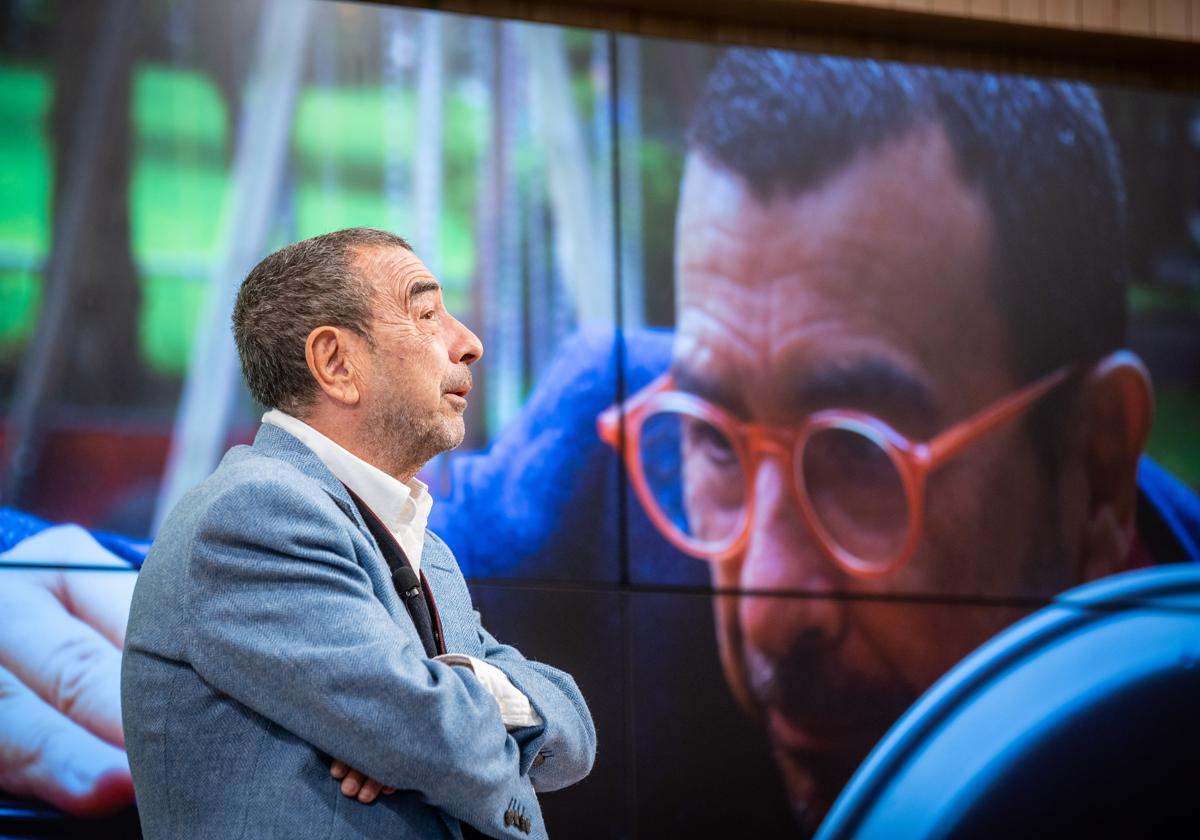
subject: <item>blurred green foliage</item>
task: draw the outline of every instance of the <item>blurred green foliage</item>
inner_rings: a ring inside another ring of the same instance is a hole
[[[52,178],[49,148],[45,127],[50,101],[50,88],[44,74],[31,67],[0,66],[0,122],[6,127],[0,134],[0,236],[0,348],[11,349],[28,338],[36,321],[40,303],[40,269],[48,251]]]
[[[1200,320],[1200,288],[1181,287],[1169,288],[1135,285],[1129,288],[1128,298],[1131,311],[1139,316],[1167,314],[1173,317],[1189,317],[1195,320]]]
[[[139,334],[143,358],[151,368],[161,373],[177,375],[184,371],[203,308],[208,268],[219,245],[228,188],[229,128],[228,108],[213,83],[193,73],[170,68],[143,65],[135,74],[132,102],[134,150],[130,203],[133,255],[141,273],[142,307],[139,316]]]
[[[207,279],[221,247],[229,196],[233,116],[214,83],[197,72],[146,64],[135,71],[132,110],[134,143],[130,195],[132,247],[142,286],[139,334],[143,358],[152,369],[169,376],[183,374],[206,298]],[[341,227],[367,225],[410,232],[413,221],[409,205],[389,203],[384,188],[387,166],[397,167],[405,184],[411,181],[413,154],[421,133],[415,129],[416,101],[412,91],[386,92],[378,87],[310,88],[300,92],[293,135],[292,229],[277,244]],[[50,248],[53,165],[47,118],[53,93],[48,70],[44,67],[0,66],[0,165],[0,346],[15,350],[35,329],[41,297],[41,272]],[[451,92],[444,103],[442,215],[440,229],[441,274],[449,305],[463,305],[475,262],[473,230],[479,157],[489,136],[487,107]]]
[[[0,192],[4,197],[4,212],[0,214],[0,245],[6,254],[21,254],[33,259],[43,259],[48,244],[51,191],[51,171],[45,124],[50,102],[50,87],[44,75],[30,68],[0,67],[0,117],[5,127],[0,134]]]
[[[41,298],[41,288],[40,275],[31,270],[0,270],[0,347],[13,345],[27,340],[32,332],[40,306]]]
[[[398,167],[407,181],[420,133],[416,128],[416,103],[413,91],[386,92],[377,87],[317,88],[306,90],[299,100],[293,146],[297,176],[295,188],[296,239],[338,228],[359,225],[385,227],[403,234],[413,228],[411,206],[390,204],[384,190],[387,166]],[[474,269],[475,259],[472,230],[476,200],[478,159],[485,146],[489,124],[487,109],[452,93],[443,104],[443,185],[439,243],[441,280],[449,293],[464,289]]]
[[[1200,488],[1200,392],[1196,390],[1197,382],[1190,385],[1169,383],[1156,386],[1156,409],[1154,422],[1146,449],[1147,453],[1180,479],[1193,488]]]

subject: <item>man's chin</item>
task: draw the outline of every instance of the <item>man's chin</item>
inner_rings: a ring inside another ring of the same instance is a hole
[[[435,455],[450,451],[460,446],[465,439],[465,423],[461,414],[456,414],[449,416],[444,416],[441,421],[440,426],[436,434],[436,442],[432,448],[437,450],[431,454]]]
[[[810,831],[816,828],[857,768],[886,729],[880,731],[878,723],[847,724],[831,728],[808,728],[790,719],[778,710],[769,708],[765,712],[765,722],[776,762],[780,769],[790,802],[801,827]]]
[[[809,833],[815,831],[869,749],[863,752],[861,746],[847,744],[843,750],[807,750],[784,746],[773,740],[774,758],[780,770],[788,798],[799,827]],[[832,746],[832,741],[825,740],[826,745]]]

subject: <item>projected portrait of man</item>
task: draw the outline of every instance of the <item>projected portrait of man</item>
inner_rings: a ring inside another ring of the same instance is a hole
[[[586,329],[562,344],[519,412],[480,451],[455,454],[429,524],[453,549],[467,577],[611,581],[626,545],[632,605],[640,584],[710,583],[720,675],[709,630],[698,631],[686,601],[706,612],[710,596],[654,590],[639,603],[654,623],[656,645],[635,643],[631,730],[660,740],[639,743],[636,836],[644,823],[678,829],[717,810],[755,828],[770,817],[717,805],[703,812],[704,783],[739,802],[752,793],[779,804],[765,776],[735,763],[737,778],[724,774],[730,727],[701,740],[678,722],[685,715],[726,724],[706,703],[730,693],[767,736],[800,826],[814,828],[870,749],[921,693],[977,646],[1055,595],[1085,581],[1145,565],[1200,560],[1200,502],[1193,491],[1142,455],[1154,410],[1150,379],[1129,346],[1124,190],[1110,129],[1093,90],[1080,84],[759,50],[730,50],[708,76],[691,118],[674,245],[674,330]],[[37,775],[10,761],[0,789],[52,798],[43,782],[82,778],[78,749],[68,764]],[[711,667],[713,676],[684,683],[662,676],[679,650]],[[63,627],[62,612],[39,607],[29,626]],[[25,733],[12,715],[0,722],[0,746]],[[674,763],[675,730],[701,764]],[[0,638],[0,660],[29,646]],[[116,700],[115,679],[92,679]],[[669,281],[660,273],[645,291],[660,293]],[[679,786],[665,792],[657,768]],[[103,767],[124,762],[113,747]],[[761,755],[757,741],[739,755]]]
[[[801,822],[815,825],[869,749],[908,706],[949,667],[1021,614],[1017,608],[971,606],[971,599],[1044,599],[1078,583],[1138,565],[1185,558],[1177,540],[1149,544],[1156,488],[1170,481],[1151,465],[1144,466],[1139,501],[1139,460],[1153,414],[1150,382],[1139,360],[1126,350],[1121,184],[1112,143],[1095,95],[1080,85],[750,50],[730,52],[712,73],[691,124],[676,240],[676,327],[669,369],[623,404],[627,466],[638,498],[657,528],[675,547],[710,564],[714,598],[720,656],[729,686],[743,706],[764,725]],[[616,441],[616,407],[600,418],[602,436]]]

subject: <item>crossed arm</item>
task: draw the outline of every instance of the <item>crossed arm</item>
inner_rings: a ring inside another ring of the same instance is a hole
[[[183,607],[191,617],[187,657],[199,675],[214,687],[385,787],[420,791],[429,803],[480,828],[513,797],[565,786],[586,775],[594,758],[595,736],[588,710],[570,677],[495,641],[471,612],[484,660],[500,668],[528,698],[544,724],[507,732],[494,699],[469,672],[426,658],[416,638],[399,627],[373,592],[370,577],[355,561],[351,532],[329,516],[332,502],[320,506],[299,492],[283,492],[276,486],[242,489],[212,503],[196,534],[183,585],[189,596]],[[312,523],[301,534],[269,534],[243,510],[246,498],[273,493],[271,516],[290,523]],[[156,588],[153,555],[138,584]],[[134,619],[129,644],[141,643]],[[553,757],[533,767],[539,753]]]

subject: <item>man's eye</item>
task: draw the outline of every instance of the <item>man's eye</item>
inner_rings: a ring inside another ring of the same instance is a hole
[[[737,457],[732,444],[724,434],[717,429],[702,421],[689,419],[687,426],[688,445],[693,451],[701,453],[713,464],[721,466],[730,466],[736,463]]]
[[[436,310],[431,309],[422,313],[420,317],[423,320],[433,320],[436,316]]]

